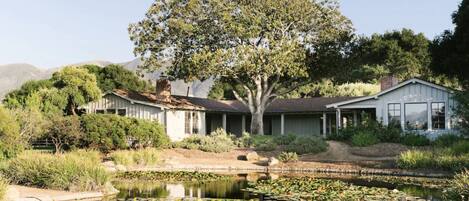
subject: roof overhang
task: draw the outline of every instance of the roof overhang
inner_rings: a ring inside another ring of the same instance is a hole
[[[160,104],[156,104],[142,101],[131,99],[127,97],[126,97],[114,92],[108,92],[103,95],[103,96],[111,94],[119,97],[128,101],[132,104],[136,104],[135,103],[148,106],[161,108],[162,109],[169,109],[169,107]]]

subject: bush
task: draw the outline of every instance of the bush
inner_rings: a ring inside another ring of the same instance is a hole
[[[154,165],[158,163],[159,161],[159,155],[157,150],[153,148],[145,148],[147,149],[133,150],[123,150],[112,152],[110,155],[111,160],[116,164],[119,165],[131,166],[136,165]]]
[[[293,142],[286,147],[286,151],[290,152],[294,152],[298,154],[315,153],[317,153],[322,152],[327,150],[328,145],[322,138],[315,136],[298,136]]]
[[[274,141],[272,138],[265,138],[268,139],[262,142],[262,143],[260,142],[256,143],[255,146],[255,150],[258,151],[274,151],[278,146]]]
[[[79,154],[63,154],[53,155],[28,151],[9,161],[7,171],[3,172],[12,182],[23,185],[60,190],[83,191],[89,191],[104,190],[105,185],[109,181],[110,176],[95,158],[84,157],[83,153]]]
[[[218,129],[212,133],[208,136],[200,135],[193,135],[184,139],[180,142],[175,144],[178,147],[189,149],[196,149],[207,152],[213,152],[218,153],[231,151],[235,146],[235,144],[230,136],[222,129]]]
[[[163,128],[159,123],[118,116],[113,114],[90,114],[82,116],[81,121],[83,130],[86,134],[83,140],[83,146],[99,150],[103,152],[108,152],[112,150],[129,148],[130,146],[142,148],[145,147],[164,147],[169,145],[169,138],[165,133]]]
[[[241,137],[240,138],[236,138],[234,135],[232,140],[235,142],[236,146],[243,148],[247,148],[251,147],[252,143],[251,136],[249,133],[245,132],[243,132]]]
[[[432,144],[438,147],[447,147],[451,146],[457,142],[463,140],[463,138],[455,134],[443,134],[435,139]]]
[[[22,151],[23,151],[26,143],[20,135],[19,129],[20,129],[18,124],[15,120],[15,118],[11,116],[9,112],[0,105],[0,161],[6,159],[13,158]]]
[[[367,121],[363,124],[358,126],[351,126],[341,129],[337,133],[333,133],[327,137],[331,140],[344,141],[350,141],[356,135],[366,133],[370,135],[375,135],[374,139],[378,138],[378,141],[383,142],[391,142],[396,143],[400,142],[401,136],[401,128],[395,125],[385,126],[378,122],[374,121]]]
[[[5,198],[6,193],[8,186],[8,181],[0,175],[0,201],[4,200]]]
[[[401,139],[401,135],[402,131],[400,127],[394,125],[386,126],[382,126],[380,125],[379,131],[377,131],[376,135],[381,142],[386,142],[399,143]]]
[[[428,151],[410,150],[403,153],[401,153],[397,161],[397,163],[398,167],[406,169],[427,168],[432,167],[433,163],[434,163],[433,159],[433,155],[432,153]]]
[[[294,162],[298,161],[298,155],[294,152],[283,152],[278,155],[278,159],[282,162],[286,163],[289,162]]]
[[[167,147],[170,143],[170,139],[166,134],[164,129],[162,125],[158,123],[145,120],[133,119],[133,122],[131,124],[127,135],[133,140],[133,145],[132,143],[133,148],[157,147]]]
[[[45,137],[51,140],[54,145],[56,154],[57,153],[61,152],[65,149],[70,149],[74,148],[79,145],[80,140],[84,137],[80,127],[80,121],[78,117],[74,116],[69,116],[55,115],[51,120],[51,126]]]
[[[401,143],[408,146],[425,146],[430,145],[430,141],[426,136],[418,134],[419,133],[409,132],[403,135],[401,139]]]
[[[287,145],[291,143],[295,140],[297,136],[293,134],[289,134],[285,135],[282,135],[274,136],[274,142],[279,145]]]
[[[456,175],[452,181],[452,185],[451,185],[456,191],[460,195],[462,195],[467,198],[469,197],[469,170],[467,169],[466,169],[461,172],[457,174]]]
[[[376,144],[379,142],[378,136],[377,138],[376,135],[374,135],[368,132],[360,132],[352,137],[352,146],[364,147]]]
[[[461,141],[456,143],[451,146],[450,145],[449,151],[450,149],[451,154],[456,155],[458,155],[469,154],[469,141]]]

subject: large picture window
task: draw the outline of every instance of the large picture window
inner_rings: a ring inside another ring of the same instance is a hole
[[[199,132],[199,120],[198,113],[196,112],[186,111],[185,114],[185,133],[188,134],[198,134]]]
[[[194,134],[198,134],[199,132],[198,113],[196,112],[192,112],[192,133]]]
[[[444,130],[445,128],[445,103],[432,103],[431,107],[432,111],[432,129],[436,129],[437,130],[439,129]]]
[[[398,103],[390,103],[392,104],[388,104],[388,125],[400,125],[401,117],[401,105]]]
[[[405,125],[407,130],[424,130],[428,129],[428,113],[427,104],[425,103],[408,103],[406,104],[405,105]]]

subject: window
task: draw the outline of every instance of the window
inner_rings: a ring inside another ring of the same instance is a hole
[[[116,114],[116,109],[107,109],[106,112],[106,114]]]
[[[190,125],[191,121],[190,123],[191,116],[191,112],[187,111],[185,113],[185,133],[187,134],[191,134],[191,126],[190,128],[191,124]]]
[[[445,128],[445,103],[432,103],[431,107],[432,111],[432,129],[437,129],[444,130]]]
[[[392,104],[388,104],[388,125],[400,125],[401,117],[401,105],[398,103],[390,103]]]
[[[193,125],[192,132],[194,134],[198,134],[199,132],[198,114],[197,112],[192,112],[192,127]]]
[[[97,114],[104,114],[105,112],[105,110],[101,109],[96,109],[95,112]]]
[[[126,116],[126,109],[118,109],[117,112],[118,115],[121,116]]]
[[[428,129],[428,113],[427,104],[425,103],[409,103],[405,104],[405,122],[406,129],[411,130],[424,130]]]

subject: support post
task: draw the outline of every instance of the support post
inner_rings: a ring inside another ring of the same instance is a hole
[[[342,124],[341,111],[338,107],[336,110],[336,132],[338,133],[340,128],[342,127]]]
[[[225,113],[222,115],[222,126],[225,131],[226,131],[227,126],[227,122],[225,121],[227,121],[227,117]]]
[[[357,111],[353,111],[353,123],[355,127],[359,124],[358,123]]]
[[[327,116],[325,112],[323,112],[322,124],[323,128],[323,137],[326,138],[327,130]]]
[[[284,118],[285,120],[284,115],[285,114],[281,114],[281,135],[284,135],[285,133]]]
[[[245,132],[246,132],[246,116],[244,115],[242,115],[242,123],[241,121],[242,129],[242,133]]]

